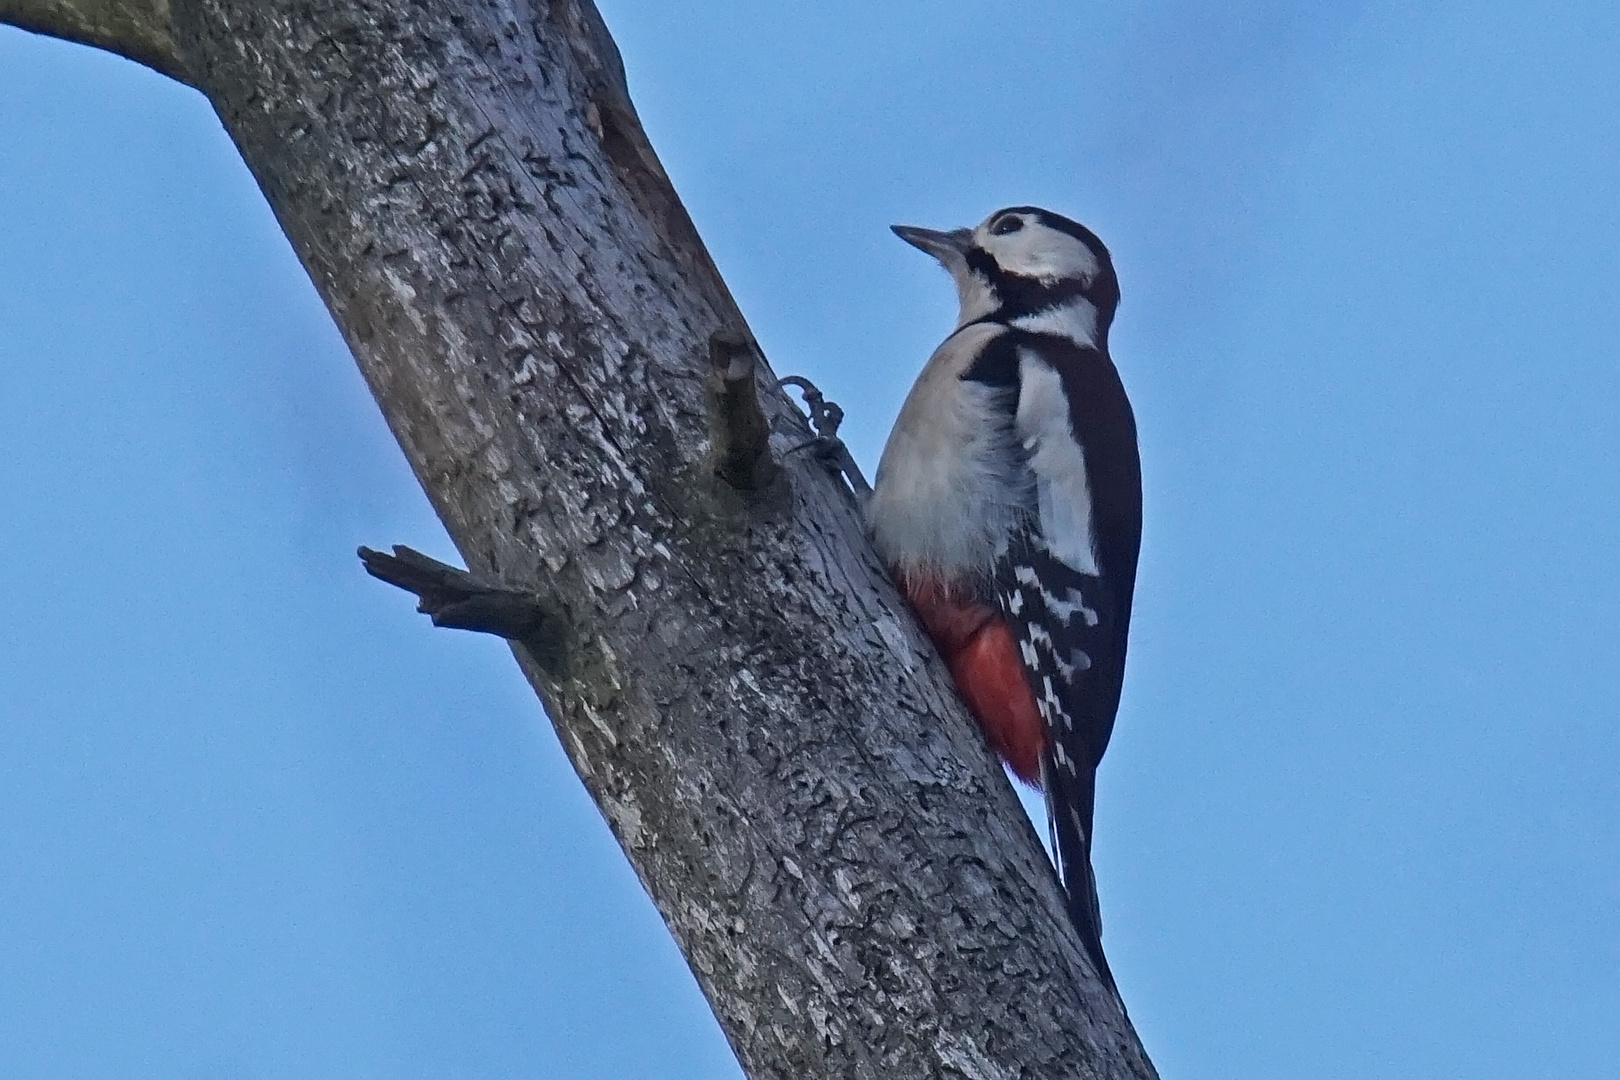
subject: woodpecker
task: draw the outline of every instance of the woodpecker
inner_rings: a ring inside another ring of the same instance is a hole
[[[994,749],[1016,776],[1044,791],[1056,867],[1068,895],[1068,910],[1100,977],[1115,988],[1101,945],[1101,925],[1091,853],[1096,770],[1108,743],[1119,705],[1141,534],[1141,478],[1134,416],[1106,343],[1120,293],[1110,254],[1099,238],[1083,225],[1050,211],[1023,205],[997,211],[975,228],[943,231],[895,225],[896,235],[939,260],[954,280],[961,310],[954,330],[931,355],[905,400],[883,452],[867,510],[875,546],[950,668],[957,687]]]

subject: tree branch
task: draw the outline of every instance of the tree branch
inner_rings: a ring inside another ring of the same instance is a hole
[[[544,668],[562,674],[565,662],[566,618],[539,596],[489,582],[402,545],[394,545],[392,556],[363,546],[357,550],[367,572],[374,577],[419,596],[418,611],[429,615],[434,626],[491,634],[528,647]]]
[[[867,543],[856,502],[816,456],[788,451],[836,434],[836,416],[824,400],[814,434],[781,391],[749,397],[725,367],[735,406],[716,409],[711,337],[724,327],[753,340],[634,117],[617,54],[590,0],[412,0],[172,0],[165,30],[160,7],[1,3],[0,15],[192,75],[215,107],[346,338],[391,428],[469,568],[463,572],[402,550],[367,555],[368,569],[416,593],[439,621],[507,635],[579,773],[676,938],[743,1066],[753,1080],[1082,1077],[1145,1080],[1155,1075],[1118,1003],[1099,981],[1068,919],[1060,886],[1014,793]],[[772,498],[744,499],[715,472],[715,415],[721,444],[742,485],[761,483],[761,460],[779,463]],[[527,647],[553,621],[566,641],[565,665]]]
[[[0,21],[30,31],[114,52],[184,83],[191,84],[183,60],[173,38],[169,0],[0,0]]]

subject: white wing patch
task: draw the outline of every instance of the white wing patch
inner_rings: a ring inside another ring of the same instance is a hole
[[[1084,451],[1073,433],[1068,403],[1058,372],[1028,348],[1020,352],[1020,393],[1016,415],[1016,431],[1026,451],[1035,482],[1040,540],[1053,557],[1082,574],[1101,575],[1096,556],[1091,494],[1085,468]]]

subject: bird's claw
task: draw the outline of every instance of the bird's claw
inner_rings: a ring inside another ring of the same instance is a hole
[[[779,381],[779,386],[797,388],[802,395],[812,428],[816,433],[816,437],[792,449],[789,453],[810,449],[832,470],[843,477],[860,502],[864,502],[872,490],[847,447],[837,434],[846,414],[837,403],[827,400],[820,390],[809,380],[800,376],[786,376]]]

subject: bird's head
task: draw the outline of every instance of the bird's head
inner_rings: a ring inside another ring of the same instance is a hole
[[[910,226],[893,226],[893,231],[904,240],[935,257],[951,275],[957,287],[961,309],[958,326],[989,317],[1015,324],[1039,318],[1046,313],[1089,305],[1097,345],[1103,345],[1119,299],[1119,287],[1108,249],[1092,231],[1075,221],[1041,208],[1022,206],[998,210],[974,228],[939,231]]]

